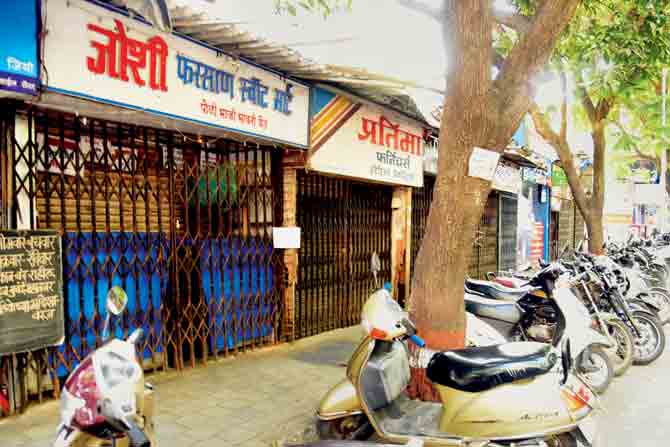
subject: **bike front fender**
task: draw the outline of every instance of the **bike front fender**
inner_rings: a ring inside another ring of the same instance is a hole
[[[363,408],[360,402],[354,385],[347,379],[343,379],[326,393],[319,405],[317,412],[317,417],[322,420],[332,420],[344,417],[363,413]]]

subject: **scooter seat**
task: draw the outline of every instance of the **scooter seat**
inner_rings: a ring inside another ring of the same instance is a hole
[[[468,292],[500,300],[515,301],[521,298],[534,288],[531,286],[525,286],[518,288],[507,287],[497,283],[490,281],[467,279],[465,282],[465,290]]]
[[[468,392],[482,392],[497,386],[538,376],[549,372],[556,364],[558,356],[550,345],[536,342],[512,342],[493,346],[477,347],[436,353],[431,359],[426,370],[427,376],[433,383]]]
[[[466,311],[483,318],[489,318],[513,324],[519,323],[523,316],[523,311],[517,303],[508,301],[498,300],[478,295],[470,294],[466,293],[464,297]]]

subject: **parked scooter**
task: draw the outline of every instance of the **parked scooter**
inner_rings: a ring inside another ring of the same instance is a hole
[[[595,434],[593,412],[598,398],[579,377],[573,374],[568,342],[564,344],[562,354],[548,344],[529,342],[517,342],[434,353],[425,371],[439,393],[441,403],[410,400],[403,393],[410,380],[409,353],[404,340],[408,339],[421,347],[423,343],[408,316],[392,298],[388,291],[381,289],[371,295],[361,312],[365,336],[349,361],[346,378],[327,393],[322,400],[317,413],[320,435],[360,440],[370,433],[364,429],[368,423],[382,440],[403,444],[414,438],[435,445],[477,445],[498,446],[514,444],[521,446],[574,445],[577,441],[589,446]],[[552,294],[555,277],[547,272],[547,292]]]
[[[616,341],[594,330],[592,318],[584,304],[573,294],[570,288],[581,281],[580,277],[569,279],[567,274],[563,274],[556,283],[552,294],[547,294],[540,285],[547,281],[546,275],[552,275],[556,271],[565,271],[557,264],[545,268],[532,277],[524,288],[525,294],[515,301],[506,301],[490,298],[498,289],[494,283],[488,287],[479,282],[476,289],[481,295],[465,294],[465,309],[497,328],[507,340],[525,340],[549,343],[556,347],[569,338],[574,358],[574,362],[577,372],[595,392],[602,393],[607,389],[614,375],[614,367],[607,350],[616,347]]]
[[[153,420],[153,394],[152,387],[144,382],[143,371],[136,357],[135,344],[142,336],[142,329],[136,329],[125,341],[113,338],[109,333],[109,328],[111,315],[120,316],[127,306],[127,296],[124,290],[115,286],[108,292],[106,307],[108,312],[103,331],[103,339],[110,338],[104,344],[86,357],[67,378],[61,393],[61,421],[53,447],[100,447],[104,446],[125,447],[151,447],[154,431]]]

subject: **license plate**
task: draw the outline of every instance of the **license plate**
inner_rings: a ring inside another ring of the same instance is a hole
[[[584,437],[590,446],[595,446],[597,437],[597,423],[593,417],[589,417],[579,423],[579,429],[581,433]]]

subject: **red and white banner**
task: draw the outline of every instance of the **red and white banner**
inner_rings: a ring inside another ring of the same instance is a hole
[[[393,184],[423,187],[423,152],[424,148],[423,129],[419,123],[384,108],[367,104],[352,102],[338,95],[332,102],[332,107],[327,106],[312,119],[312,132],[316,134],[322,126],[324,136],[312,148],[309,161],[310,168],[321,172]],[[350,112],[337,114],[339,103],[344,103],[342,107]],[[339,119],[336,126],[328,124]]]
[[[305,148],[309,145],[308,133],[309,87],[176,35],[166,34],[139,21],[83,0],[50,0],[42,3],[48,10],[44,47],[44,83],[50,91],[112,104],[264,138]]]

